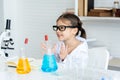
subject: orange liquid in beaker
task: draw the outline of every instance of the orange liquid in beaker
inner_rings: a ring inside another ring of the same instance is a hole
[[[17,73],[22,74],[26,74],[30,72],[31,70],[31,68],[29,62],[27,58],[21,58],[18,60],[18,64],[16,69]]]

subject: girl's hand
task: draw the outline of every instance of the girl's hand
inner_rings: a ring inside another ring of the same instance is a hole
[[[46,51],[47,49],[47,45],[45,43],[41,43],[41,48]]]
[[[43,50],[42,54],[45,54],[43,53],[47,52],[48,47],[45,43],[41,43],[41,47]],[[56,48],[56,44],[55,43],[51,49],[51,52],[54,53],[55,53]]]
[[[41,43],[40,45],[40,49],[42,54],[46,53],[47,49],[47,47],[45,43]]]
[[[65,58],[68,54],[68,46],[66,46],[63,44],[62,43],[60,50],[60,54],[59,55],[62,60],[66,59]]]

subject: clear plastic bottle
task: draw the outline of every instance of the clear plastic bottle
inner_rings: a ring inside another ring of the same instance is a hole
[[[21,48],[21,55],[18,61],[17,68],[16,67],[16,72],[20,74],[26,74],[30,72],[31,70],[31,66],[30,65],[27,57],[25,57],[25,53],[24,48]],[[25,46],[28,42],[28,39],[25,39]]]
[[[57,70],[58,68],[55,56],[53,52],[51,51],[51,47],[49,46],[51,46],[48,42],[48,37],[49,36],[45,35],[45,39],[47,48],[47,52],[45,53],[44,54],[42,64],[42,68],[41,66],[42,71],[47,72],[53,72]]]

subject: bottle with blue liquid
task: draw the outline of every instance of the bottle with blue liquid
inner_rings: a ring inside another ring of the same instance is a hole
[[[48,37],[49,36],[45,35],[45,39],[47,48],[47,52],[45,53],[44,54],[42,63],[41,70],[44,72],[53,72],[57,70],[58,68],[55,56],[53,52],[52,53],[51,48],[49,44],[48,43]]]

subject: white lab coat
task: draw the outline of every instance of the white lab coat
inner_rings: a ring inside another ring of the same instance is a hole
[[[88,61],[88,47],[87,43],[85,39],[80,37],[76,37],[77,39],[83,42],[83,43],[78,46],[68,55],[66,57],[64,60],[65,61],[61,61],[59,57],[60,47],[62,43],[63,45],[63,42],[60,42],[57,46],[57,54],[56,58],[58,62],[58,64],[60,64],[61,65],[62,63],[62,66],[69,68],[68,67],[70,68],[75,67],[81,67],[82,68],[86,66]]]

